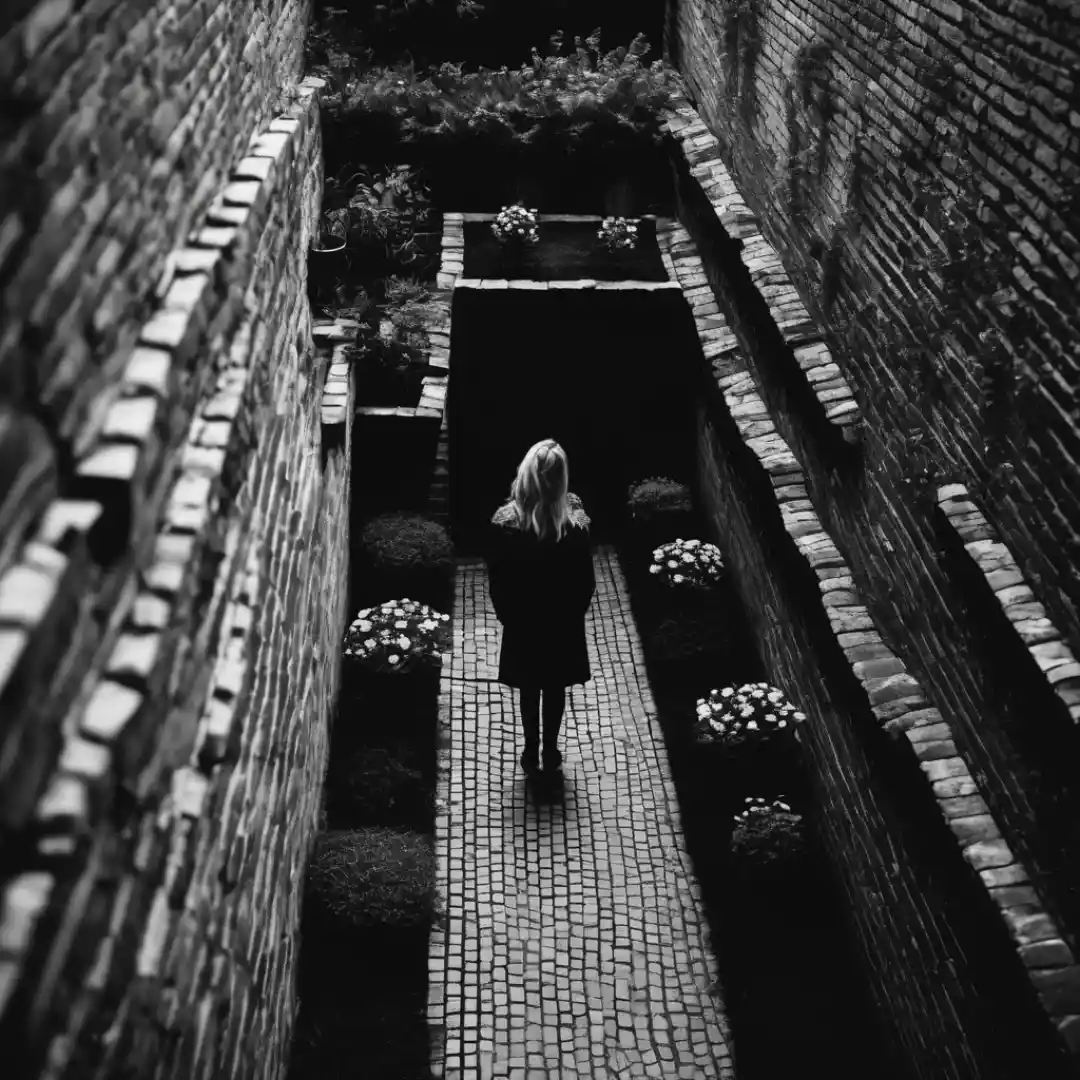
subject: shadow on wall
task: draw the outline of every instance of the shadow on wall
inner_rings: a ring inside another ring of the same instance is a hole
[[[492,511],[506,498],[518,463],[531,444],[547,436],[559,440],[569,455],[571,488],[581,496],[593,520],[594,539],[604,543],[621,522],[628,483],[646,476],[669,473],[687,458],[693,430],[691,376],[700,353],[689,309],[680,293],[621,290],[485,290],[459,287],[454,293],[453,336],[454,375],[450,381],[450,491],[452,530],[461,550],[476,549]]]

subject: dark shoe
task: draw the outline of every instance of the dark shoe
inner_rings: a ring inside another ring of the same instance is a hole
[[[543,755],[543,766],[545,772],[554,773],[560,771],[563,759],[561,752],[556,748],[549,750],[545,748]]]
[[[527,775],[532,776],[536,775],[539,770],[539,745],[527,745],[521,756],[520,761],[521,766]]]

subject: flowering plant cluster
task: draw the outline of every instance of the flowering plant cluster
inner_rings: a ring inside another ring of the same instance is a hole
[[[624,217],[606,217],[596,235],[611,252],[623,249],[631,249],[636,246],[637,236],[637,227],[632,220]]]
[[[755,817],[766,814],[793,813],[790,805],[782,800],[776,799],[769,801],[759,797],[747,797],[744,801],[744,810],[734,816],[734,820],[737,825],[746,825]]]
[[[676,539],[653,550],[653,562],[650,567],[650,574],[661,576],[669,585],[682,586],[710,587],[720,579],[723,564],[720,550],[714,545],[697,539]]]
[[[437,662],[446,646],[448,615],[435,611],[426,605],[407,599],[385,602],[377,607],[361,610],[346,632],[344,654],[358,661],[365,669],[377,672],[405,672]]]
[[[806,720],[805,714],[797,710],[786,698],[783,692],[763,682],[713,690],[707,697],[697,701],[697,716],[696,733],[700,741],[729,743],[755,738],[762,738]]]
[[[527,243],[537,243],[539,238],[537,228],[536,209],[526,209],[521,203],[508,207],[503,207],[492,223],[492,232],[500,243],[517,240]]]

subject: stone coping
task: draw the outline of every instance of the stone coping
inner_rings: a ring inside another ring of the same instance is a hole
[[[906,737],[964,859],[976,873],[1001,915],[1041,1003],[1075,1058],[1080,1058],[1080,1016],[1070,1005],[1080,991],[1080,970],[1059,926],[1045,909],[1022,865],[1009,847],[974,778],[955,745],[951,726],[930,702],[901,659],[886,646],[855,586],[853,574],[822,524],[809,497],[803,468],[777,429],[755,386],[733,331],[717,311],[710,287],[690,284],[701,275],[694,272],[696,254],[690,250],[676,269],[687,283],[685,293],[694,313],[703,350],[710,361],[726,406],[742,438],[769,477],[787,533],[818,579],[824,610],[843,653],[866,694],[872,713],[893,737]],[[680,235],[681,226],[671,225],[663,231],[670,237]]]
[[[970,499],[966,485],[957,483],[938,487],[937,502],[940,510],[963,544],[967,556],[981,571],[987,590],[995,596],[1018,639],[1027,650],[1074,723],[1080,723],[1080,663],[1049,618],[1044,607],[1037,600],[1010,551],[984,516]]]
[[[590,223],[596,224],[602,223],[607,217],[615,217],[619,215],[544,214],[539,213],[535,216],[538,222]],[[487,222],[492,221],[497,217],[497,213],[464,212],[452,215],[456,221],[467,223]],[[648,214],[643,214],[631,217],[627,220],[656,220],[656,215]]]
[[[629,280],[611,281],[598,281],[594,279],[581,279],[545,282],[528,279],[475,279],[459,278],[456,282],[455,288],[498,290],[511,289],[536,291],[581,290],[612,291],[659,291],[679,289],[678,283],[673,281],[653,282]]]
[[[329,345],[332,350],[321,400],[321,423],[324,428],[347,423],[352,391],[351,380],[352,368],[347,353],[350,331],[354,333],[357,325],[354,319],[338,319],[327,325],[315,325],[313,335],[317,343]]]
[[[712,206],[720,226],[728,237],[742,242],[741,258],[786,342],[820,402],[829,421],[844,430],[859,420],[858,404],[838,365],[834,362],[824,336],[803,304],[775,249],[761,233],[759,220],[750,210],[721,159],[719,142],[681,92],[675,95],[675,105],[664,125],[682,154],[691,176],[699,185]]]
[[[259,357],[260,341],[249,319],[241,319],[222,368],[196,401],[177,476],[169,476],[163,526],[150,537],[150,561],[138,576],[138,588],[124,591],[103,634],[107,647],[103,676],[84,690],[64,720],[65,737],[57,768],[37,806],[32,826],[40,837],[39,855],[51,866],[62,867],[79,845],[78,833],[114,769],[112,745],[124,731],[146,723],[147,686],[170,628],[171,609],[197,572],[217,502],[216,481],[222,475],[246,384]],[[293,107],[254,139],[198,231],[172,258],[159,309],[145,323],[106,418],[101,442],[77,465],[76,490],[117,490],[130,499],[156,453],[161,413],[176,395],[180,373],[189,370],[208,326],[223,318],[213,281],[237,253],[254,253],[279,183],[314,136],[321,80],[304,79]],[[205,775],[225,758],[247,663],[252,655],[247,639],[257,623],[259,544],[233,534],[225,542],[215,581],[215,602],[223,605],[217,654],[212,663],[206,710],[192,721],[197,727],[190,762],[175,771],[170,813],[197,818],[208,783]],[[0,581],[0,693],[5,689],[42,625],[54,619],[60,581],[69,570],[86,571],[89,530],[104,511],[101,502],[88,496],[54,500],[17,564]],[[0,1016],[4,1015],[58,878],[50,869],[14,875],[0,894]],[[138,974],[154,974],[168,919],[167,882],[156,894],[150,924],[139,954]],[[103,939],[98,962],[114,944]],[[195,640],[192,649],[208,650],[208,641]]]

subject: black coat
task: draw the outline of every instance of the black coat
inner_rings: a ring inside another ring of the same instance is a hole
[[[571,495],[572,517],[561,540],[541,539],[519,527],[512,503],[502,506],[492,518],[492,536],[487,559],[491,600],[503,630],[498,680],[512,687],[563,686],[586,683],[591,677],[585,633],[585,616],[596,588],[589,531],[589,520],[576,496]]]

